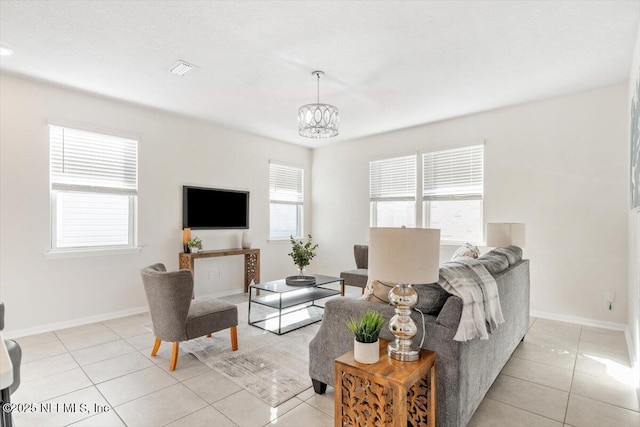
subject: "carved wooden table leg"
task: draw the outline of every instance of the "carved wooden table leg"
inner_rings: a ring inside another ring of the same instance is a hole
[[[249,286],[252,280],[255,283],[260,283],[260,256],[258,252],[247,254],[245,256],[245,274],[244,293],[248,292]]]

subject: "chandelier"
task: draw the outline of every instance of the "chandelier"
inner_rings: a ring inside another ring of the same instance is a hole
[[[317,103],[313,104],[307,104],[300,107],[298,111],[298,119],[299,135],[308,138],[326,138],[333,137],[338,135],[338,128],[339,120],[337,107],[327,104],[321,104],[319,101],[319,86],[320,76],[325,73],[322,71],[315,71],[311,73],[317,77]]]

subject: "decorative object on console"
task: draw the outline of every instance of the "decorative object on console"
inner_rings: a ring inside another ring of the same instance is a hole
[[[348,329],[355,335],[354,340],[354,359],[360,363],[371,364],[378,362],[379,358],[379,337],[384,321],[382,316],[379,312],[372,310],[368,310],[362,317],[359,323],[352,317],[347,323]]]
[[[287,285],[294,286],[312,286],[316,284],[316,278],[313,276],[297,275],[293,275],[295,276],[290,276],[286,277],[285,282]]]
[[[416,325],[410,317],[412,308],[418,301],[417,293],[411,285],[438,282],[439,275],[440,229],[393,228],[370,228],[369,257],[369,275],[374,280],[393,282],[398,284],[389,292],[389,300],[395,307],[396,315],[392,317],[389,323],[389,330],[395,337],[395,342],[388,344],[388,356],[394,359],[404,361],[414,361],[418,359],[420,354],[419,350],[413,347],[412,339],[417,333]]]
[[[250,249],[251,247],[251,241],[249,231],[244,231],[242,234],[241,243],[241,247],[244,249]]]
[[[312,236],[309,234],[306,242],[304,244],[302,240],[297,240],[292,236],[289,237],[292,245],[292,251],[287,255],[291,256],[295,264],[298,268],[298,276],[304,276],[305,271],[305,267],[309,265],[311,260],[316,256],[315,252],[318,246],[318,244],[313,245]]]
[[[477,246],[472,245],[468,243],[464,245],[459,247],[454,253],[451,260],[462,257],[466,257],[477,258],[480,256],[480,252]]]
[[[325,73],[322,71],[315,71],[311,74],[317,77],[317,103],[313,104],[307,104],[300,107],[298,111],[298,119],[299,135],[308,138],[326,138],[333,137],[338,135],[338,127],[339,121],[338,112],[338,108],[332,105],[319,103],[319,86],[320,76]]]
[[[525,223],[487,223],[486,228],[486,232],[487,246],[492,247],[505,247],[513,245],[523,248],[525,245]]]
[[[186,253],[190,252],[189,251],[187,244],[191,238],[191,229],[189,228],[184,228],[183,231],[183,251]]]
[[[202,250],[202,240],[196,236],[195,236],[187,242],[187,246],[190,253],[197,253]]]

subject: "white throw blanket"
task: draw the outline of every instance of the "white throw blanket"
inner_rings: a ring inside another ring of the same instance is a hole
[[[454,340],[459,341],[467,341],[479,336],[482,339],[488,339],[490,333],[497,329],[498,325],[504,323],[496,282],[486,268],[475,259],[468,257],[462,257],[446,263],[440,266],[440,279],[437,283],[448,292],[462,299],[463,305],[460,322]]]

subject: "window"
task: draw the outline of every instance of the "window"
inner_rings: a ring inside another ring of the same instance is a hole
[[[372,227],[416,227],[437,228],[441,230],[441,241],[454,243],[461,242],[481,243],[483,239],[483,225],[482,221],[483,205],[483,144],[421,154],[380,160],[370,162],[370,223]],[[422,205],[416,203],[416,194],[422,194]],[[422,179],[419,179],[418,165],[421,167]]]
[[[374,161],[370,162],[370,223],[372,227],[399,227],[403,226],[416,227],[416,156],[412,155]]]
[[[301,168],[283,165],[274,163],[270,163],[269,167],[270,205],[270,238],[275,240],[288,239],[291,235],[298,238],[303,235],[303,217],[304,187],[303,182],[304,170]]]
[[[73,249],[124,248],[134,247],[136,243],[135,232],[137,192],[138,141],[130,139],[69,128],[51,125],[50,130],[51,231],[51,248],[65,250]]]
[[[441,229],[441,241],[458,242],[480,242],[484,239],[482,235],[483,225],[482,221],[483,181],[483,145],[477,145],[422,154],[423,181],[422,185],[423,201],[423,223],[425,227]]]

